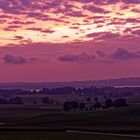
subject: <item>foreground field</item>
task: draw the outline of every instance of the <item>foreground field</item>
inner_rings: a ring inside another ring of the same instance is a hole
[[[59,112],[53,113],[46,110],[34,109],[30,110],[30,109],[19,110],[13,109],[15,110],[1,110],[0,113],[0,127],[1,129],[12,128],[23,128],[44,130],[79,130],[99,132],[119,133],[128,134],[140,134],[140,108],[138,107],[127,107],[129,108],[113,109],[105,110],[101,110],[90,112]]]
[[[20,132],[16,131],[8,132],[10,131],[5,132],[7,131],[3,131],[1,132],[0,133],[0,140],[139,140],[139,138],[124,137],[116,136],[109,136],[101,135],[85,134],[80,134],[70,133],[54,132],[46,132],[40,131],[30,132],[24,131]]]

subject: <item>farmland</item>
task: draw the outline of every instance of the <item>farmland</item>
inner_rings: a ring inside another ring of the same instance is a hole
[[[17,109],[9,110],[4,110],[0,112],[0,119],[1,123],[5,123],[1,125],[1,128],[6,128],[10,127],[15,128],[19,127],[20,128],[24,127],[31,128],[51,129],[51,130],[55,129],[59,130],[70,129],[95,131],[99,132],[128,133],[136,133],[140,133],[140,108],[138,107],[125,107],[127,108],[115,109],[101,110],[90,112],[52,112],[54,113],[46,111],[48,110],[34,109],[30,110],[32,109],[26,110],[28,109],[22,110]]]
[[[6,131],[2,131],[1,133],[0,131],[0,139],[3,140],[20,140],[18,139],[23,140],[88,140],[86,139],[91,140],[139,140],[139,138],[129,137],[113,136],[100,135],[88,134],[77,134],[73,133],[57,132],[50,132],[40,131],[36,132],[22,131],[18,132],[20,131],[11,131],[13,132],[9,131],[5,132]]]
[[[124,108],[116,109],[101,110],[90,112],[48,112],[47,110],[35,109],[28,109],[30,110],[25,109],[21,110],[22,109],[16,109],[10,110],[12,109],[2,110],[0,112],[0,119],[1,123],[0,130],[1,128],[0,135],[0,139],[15,140],[19,140],[17,139],[24,140],[33,140],[41,140],[41,139],[45,140],[52,139],[50,140],[61,139],[78,139],[83,140],[89,138],[87,139],[104,140],[138,140],[139,138],[124,137],[118,136],[97,135],[93,134],[71,133],[66,133],[67,130],[78,130],[86,132],[86,131],[95,132],[110,133],[123,134],[136,135],[140,135],[140,108],[138,107],[128,107]]]
[[[137,139],[135,136],[140,136],[140,113],[139,100],[140,96],[139,93],[126,93],[127,96],[125,96],[120,93],[114,93],[111,97],[109,91],[106,99],[104,96],[104,94],[96,91],[97,97],[93,94],[88,94],[84,93],[80,94],[75,93],[69,94],[57,94],[59,95],[43,93],[42,94],[36,93],[24,93],[24,91],[20,92],[25,94],[19,94],[9,95],[9,93],[1,94],[0,115],[0,139],[7,139],[16,140],[21,139],[32,140],[59,139],[84,139],[89,138],[87,139],[108,140],[114,140]],[[117,107],[113,105],[110,107],[106,107],[106,103],[107,99],[111,99],[114,104],[116,100],[121,98],[126,100],[127,106]],[[68,101],[71,103],[73,101],[79,103],[79,108],[66,111],[63,110],[64,102]],[[87,110],[88,107],[92,107],[97,103],[101,103],[102,108]],[[85,107],[84,110],[80,110],[80,103],[84,103]],[[26,137],[20,138],[22,135]],[[46,88],[44,92],[47,92]]]

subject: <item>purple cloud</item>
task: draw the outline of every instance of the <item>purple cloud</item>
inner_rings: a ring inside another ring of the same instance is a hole
[[[96,38],[98,40],[109,40],[121,37],[121,35],[117,33],[107,32],[97,32],[99,33],[95,33],[87,34],[86,37],[92,38]]]
[[[13,25],[9,26],[3,29],[6,31],[17,31],[15,30],[21,26],[19,25]]]
[[[140,36],[140,29],[136,30],[131,32],[132,34]]]
[[[80,53],[82,54],[76,54],[78,55],[74,54],[70,54],[61,56],[58,58],[60,61],[65,61],[74,62],[78,62],[82,61],[86,62],[84,61],[94,60],[96,58],[94,54]]]
[[[124,3],[129,4],[140,4],[140,0],[122,0]]]
[[[108,11],[107,11],[102,8],[92,5],[84,5],[83,8],[91,12],[96,13],[108,13]]]
[[[15,39],[19,40],[23,40],[25,38],[21,36],[15,36]]]
[[[140,59],[140,53],[136,52],[133,52],[123,48],[118,48],[111,56],[111,58],[116,59],[128,60],[131,59]]]
[[[103,5],[110,4],[114,4],[119,2],[121,1],[115,0],[79,0],[79,2],[86,3],[93,2],[95,4]],[[120,0],[123,2],[127,4],[140,4],[140,0]]]
[[[56,31],[49,29],[45,29],[33,27],[31,28],[26,28],[26,30],[30,30],[37,31],[45,33],[52,33]]]
[[[37,58],[34,57],[28,58],[20,56],[10,55],[12,54],[6,54],[3,58],[4,62],[8,64],[22,64],[31,63],[37,61]]]
[[[98,56],[98,57],[102,58],[108,55],[104,52],[99,50],[97,50],[96,53]]]

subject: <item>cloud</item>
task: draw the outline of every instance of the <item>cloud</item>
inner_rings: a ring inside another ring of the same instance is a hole
[[[45,29],[33,27],[31,28],[26,28],[26,30],[39,31],[39,32],[48,33],[52,33],[56,31],[49,29]]]
[[[123,48],[119,48],[114,52],[113,53],[111,56],[111,58],[116,59],[128,60],[133,59],[140,59],[140,53],[138,52],[133,52]]]
[[[65,61],[76,62],[82,61],[86,62],[84,61],[94,60],[96,58],[94,54],[88,54],[83,52],[80,54],[69,54],[61,56],[58,58],[60,61]]]
[[[28,58],[20,56],[10,55],[12,54],[6,54],[3,58],[4,62],[8,64],[23,64],[35,62],[37,61],[37,58],[34,57]]]
[[[130,32],[135,35],[140,36],[140,29],[137,30]]]
[[[84,3],[88,3],[93,2],[94,4],[101,5],[114,4],[120,2],[122,2],[128,4],[140,4],[140,0],[119,0],[121,1],[117,0],[79,0],[79,2]],[[75,1],[77,0],[73,0]]]
[[[36,23],[32,21],[28,21],[24,22],[26,21],[15,20],[11,22],[9,22],[10,24],[17,25],[17,24],[20,25],[28,25]]]
[[[122,0],[124,3],[129,4],[140,4],[140,0]]]
[[[88,53],[74,54],[69,54],[61,56],[58,58],[60,61],[75,62],[89,62],[93,60],[97,60],[94,62],[107,63],[112,63],[116,61],[114,60],[120,60],[118,61],[124,60],[139,59],[140,59],[140,52],[138,51],[133,51],[122,48],[117,48],[116,50],[110,53],[104,50],[97,50],[91,54],[92,53]]]
[[[107,11],[102,8],[92,5],[84,5],[83,8],[91,12],[96,13],[108,13],[108,11]]]
[[[97,50],[96,53],[98,56],[98,57],[102,58],[108,55],[104,52],[99,50]]]
[[[84,17],[85,15],[80,11],[70,11],[68,12],[64,15],[75,17]]]
[[[91,33],[86,35],[86,37],[92,38],[96,38],[96,40],[110,40],[121,37],[121,35],[117,33],[107,32],[99,32],[95,33]]]
[[[140,9],[136,8],[132,9],[131,11],[136,13],[140,13]]]
[[[23,40],[25,38],[21,36],[15,36],[15,39],[18,40]]]
[[[16,31],[18,27],[19,28],[21,26],[18,25],[13,25],[9,26],[3,29],[6,31]]]
[[[69,36],[62,36],[62,38],[69,38]]]
[[[127,18],[126,20],[125,18],[125,23],[139,23],[140,21],[140,19],[138,18]]]
[[[0,18],[1,18],[7,21],[1,21],[2,24],[5,24],[2,27],[6,35],[6,31],[11,31],[10,34],[9,40],[7,44],[17,44],[17,41],[10,40],[14,35],[16,31],[16,35],[20,36],[20,30],[24,38],[29,38],[33,42],[39,41],[45,42],[45,40],[53,43],[57,42],[61,43],[62,41],[65,42],[69,41],[70,42],[77,40],[84,41],[92,39],[92,35],[94,36],[95,34],[91,34],[87,28],[91,28],[91,32],[103,32],[96,38],[99,40],[103,40],[107,39],[108,40],[118,38],[119,36],[123,32],[124,28],[129,27],[135,26],[139,23],[139,19],[137,15],[138,11],[131,16],[128,16],[130,11],[131,12],[139,9],[140,8],[136,5],[140,2],[137,0],[90,0],[51,0],[53,1],[45,0],[47,1],[41,0],[0,0]],[[63,37],[65,35],[64,30],[70,30],[75,29],[78,35],[73,36],[73,34],[68,38],[61,41],[60,31]],[[87,33],[89,38],[82,37]],[[44,36],[44,33],[48,33],[49,35]],[[31,31],[39,31],[36,33]],[[83,32],[80,32],[82,28]],[[57,39],[55,38],[57,33]],[[100,28],[99,30],[96,28]]]

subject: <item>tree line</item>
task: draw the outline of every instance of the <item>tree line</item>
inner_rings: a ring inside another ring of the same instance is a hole
[[[7,99],[3,98],[0,98],[0,102],[1,106],[3,104],[18,104],[16,105],[24,104],[24,102],[23,98],[19,97],[14,97],[12,98]],[[41,99],[41,103],[44,104],[52,104],[55,102],[53,100],[48,97],[44,97]],[[37,101],[33,101],[33,104],[37,104]]]
[[[80,103],[76,101],[68,101],[64,102],[63,106],[63,110],[66,111],[79,111],[81,112],[86,111],[90,111],[100,109],[105,109],[113,107],[115,108],[124,107],[128,106],[128,104],[127,104],[125,99],[123,98],[115,99],[114,101],[111,99],[106,99],[104,103],[105,104],[103,104],[99,102],[97,97],[93,100],[95,100],[95,103],[94,104],[90,104],[90,106],[87,106],[87,103]]]

